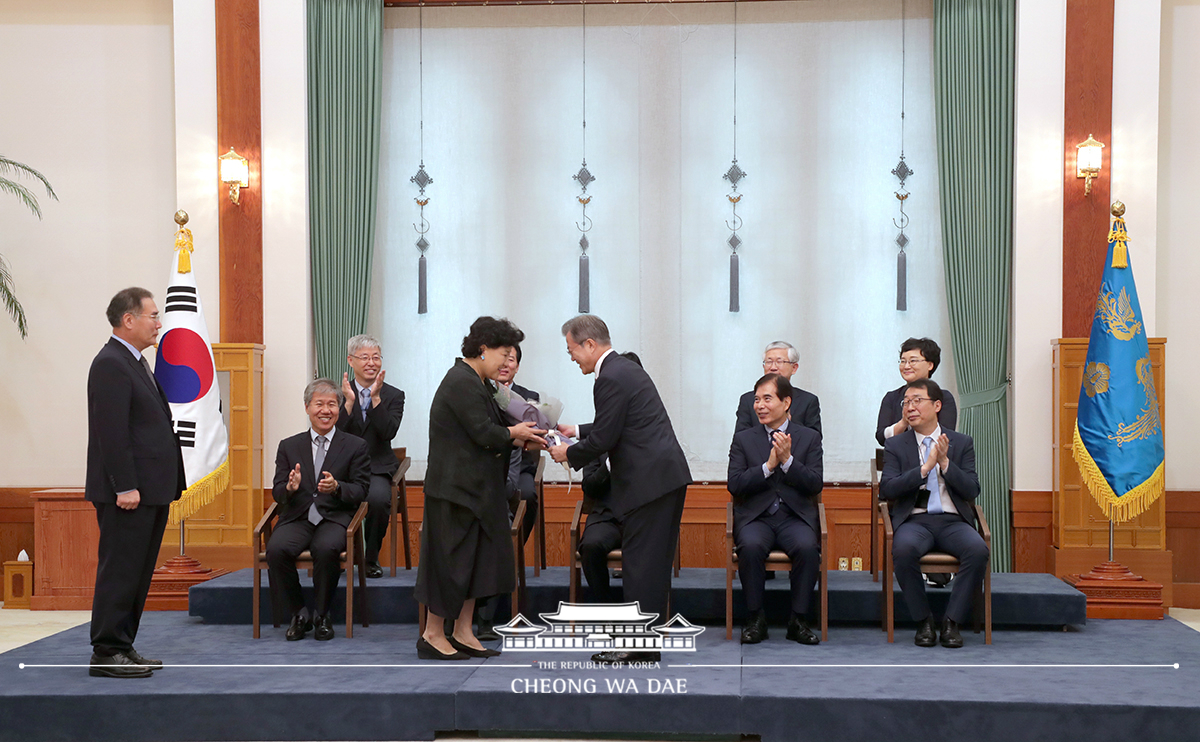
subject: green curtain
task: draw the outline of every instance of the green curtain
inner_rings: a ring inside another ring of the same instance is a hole
[[[940,198],[948,306],[959,390],[959,430],[973,437],[981,486],[980,501],[992,532],[992,562],[994,571],[1010,571],[1012,560],[1007,391],[1011,273],[1015,56],[1015,0],[936,0],[934,8],[935,98]]]
[[[309,208],[314,337],[318,374],[340,381],[345,365],[345,343],[350,336],[365,332],[369,305],[370,274],[375,237],[381,121],[383,3],[378,0],[307,0]]]

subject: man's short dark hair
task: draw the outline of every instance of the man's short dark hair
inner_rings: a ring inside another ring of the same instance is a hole
[[[924,390],[932,401],[942,402],[944,398],[944,394],[941,388],[936,382],[927,378],[914,380],[908,383],[905,388],[906,392],[911,389],[919,389]]]
[[[643,365],[640,358],[636,353],[631,351],[627,351],[619,354],[623,357],[636,363],[640,367]]]
[[[513,347],[518,365],[521,363],[523,355],[521,348],[519,344],[518,344],[513,346]]]
[[[753,390],[757,392],[759,388],[769,383],[773,383],[777,398],[791,400],[793,397],[793,387],[788,378],[776,373],[768,373],[760,378],[756,383]]]
[[[601,346],[612,346],[608,327],[600,317],[589,314],[583,314],[570,319],[563,324],[561,330],[564,337],[570,337],[575,344],[583,344],[586,340],[591,339]]]
[[[472,324],[468,335],[464,337],[461,349],[464,358],[476,358],[480,356],[483,347],[493,348],[518,346],[525,336],[523,332],[506,318],[497,319],[489,316],[478,317]]]
[[[140,287],[129,287],[118,292],[111,300],[106,311],[107,318],[113,328],[119,327],[125,314],[130,313],[137,314],[140,310],[144,299],[153,298],[152,292]]]
[[[941,354],[939,345],[930,338],[927,337],[923,338],[908,338],[902,345],[900,351],[900,356],[909,351],[915,350],[919,351],[927,362],[931,363],[930,376],[934,373],[940,364],[940,356]]]

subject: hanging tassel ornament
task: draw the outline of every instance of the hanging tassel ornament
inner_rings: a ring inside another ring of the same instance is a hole
[[[586,5],[582,5],[582,123],[582,143],[583,155],[581,169],[572,177],[582,189],[576,198],[582,209],[582,218],[576,225],[581,234],[579,241],[580,254],[579,259],[579,298],[578,311],[582,314],[590,313],[590,269],[587,251],[590,244],[586,233],[592,229],[592,220],[587,215],[586,211],[592,197],[587,194],[588,185],[596,180],[587,168],[586,157]]]
[[[737,129],[736,107],[737,95],[737,1],[735,0],[733,30],[734,39],[733,48],[733,158],[731,166],[723,176],[731,185],[732,191],[726,196],[732,207],[732,219],[726,220],[726,224],[731,233],[726,241],[731,251],[730,260],[729,312],[735,313],[740,311],[740,269],[738,251],[743,242],[737,233],[743,223],[737,212],[737,207],[742,197],[737,191],[739,181],[748,175],[739,167],[736,155]]]
[[[905,249],[910,240],[904,232],[910,222],[905,210],[905,203],[910,194],[905,188],[905,180],[914,173],[905,162],[904,146],[906,42],[905,29],[906,4],[902,1],[902,16],[901,20],[902,38],[901,113],[901,150],[899,164],[890,172],[899,179],[899,188],[894,194],[899,203],[899,219],[892,218],[893,224],[900,231],[895,240],[899,250],[897,257],[897,283],[896,306],[897,311],[907,311],[907,270]]]
[[[424,216],[424,209],[431,199],[425,196],[425,188],[432,184],[433,180],[425,170],[423,159],[423,6],[419,11],[419,78],[420,152],[421,156],[419,168],[416,174],[409,179],[419,187],[419,194],[414,200],[419,207],[419,223],[412,224],[419,237],[415,244],[420,254],[418,262],[418,314],[426,314],[428,309],[427,268],[426,252],[431,245],[426,236],[431,226]]]

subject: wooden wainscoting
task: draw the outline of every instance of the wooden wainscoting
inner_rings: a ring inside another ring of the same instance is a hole
[[[1173,605],[1186,608],[1200,608],[1200,491],[1167,491],[1166,499],[1167,549],[1173,553],[1173,574],[1174,584]]]
[[[29,498],[31,493],[47,487],[0,487],[0,563],[16,560],[20,552],[24,549],[33,559],[34,553],[33,501]]]
[[[1048,571],[1047,550],[1051,545],[1053,534],[1053,494],[1049,491],[1012,491],[1012,537],[1013,571],[1017,572],[1038,573]]]

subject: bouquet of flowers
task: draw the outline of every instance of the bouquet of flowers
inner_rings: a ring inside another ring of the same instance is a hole
[[[559,433],[556,429],[564,405],[557,398],[545,397],[539,401],[526,400],[510,388],[503,385],[497,385],[494,398],[511,424],[531,422],[538,428],[548,431],[544,437],[550,446],[563,443],[574,444],[576,441]],[[570,466],[562,464],[567,475],[569,495],[571,488],[571,477]]]

